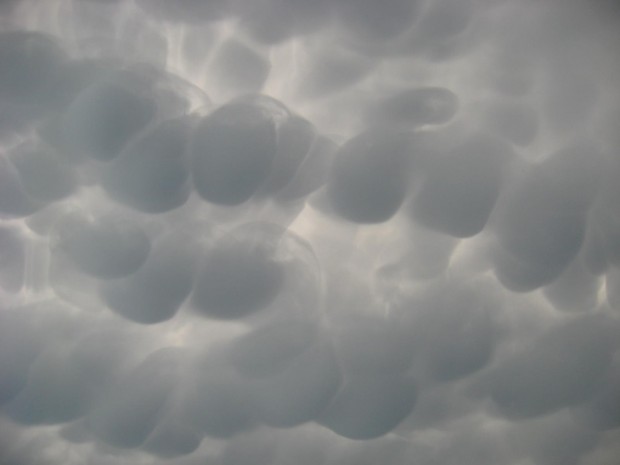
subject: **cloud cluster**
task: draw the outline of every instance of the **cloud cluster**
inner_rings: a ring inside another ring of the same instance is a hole
[[[32,465],[199,464],[232,465],[339,464],[614,465],[620,453],[620,141],[615,125],[620,114],[618,9],[612,1],[442,0],[12,0],[0,5],[0,463]]]

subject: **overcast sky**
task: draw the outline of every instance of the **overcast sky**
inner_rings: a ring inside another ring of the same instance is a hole
[[[620,452],[620,7],[615,0],[0,0],[0,465],[617,465]]]

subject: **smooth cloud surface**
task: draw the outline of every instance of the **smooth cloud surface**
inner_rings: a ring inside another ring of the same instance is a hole
[[[231,465],[316,464],[616,465],[620,452],[620,140],[616,126],[620,109],[619,12],[613,1],[552,0],[12,0],[0,6],[0,463],[32,465],[198,464]]]

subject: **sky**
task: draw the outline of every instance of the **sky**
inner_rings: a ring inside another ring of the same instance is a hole
[[[16,465],[570,465],[617,465],[620,449],[620,7],[612,0],[5,0],[0,3],[0,465]]]

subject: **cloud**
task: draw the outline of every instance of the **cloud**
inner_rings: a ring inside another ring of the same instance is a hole
[[[181,206],[188,200],[190,192],[189,177],[189,162],[185,154],[192,122],[188,117],[164,121],[157,125],[128,145],[108,168],[102,179],[102,184],[111,197],[124,204],[139,211],[150,213],[162,213]]]
[[[0,460],[10,464],[333,465],[348,464],[611,465],[617,462],[620,427],[620,210],[617,116],[620,112],[618,10],[614,2],[498,0],[9,0],[0,5]]]
[[[407,136],[401,134],[375,130],[363,133],[344,144],[336,155],[326,186],[327,195],[335,212],[344,218],[358,223],[371,223],[384,222],[394,215],[401,205],[407,192],[412,162],[411,145]]]
[[[430,160],[427,174],[413,203],[413,216],[423,225],[448,235],[461,238],[476,235],[485,227],[497,200],[505,177],[505,167],[512,159],[512,152],[507,143],[482,134],[473,136],[460,144],[449,153],[435,153]]]

